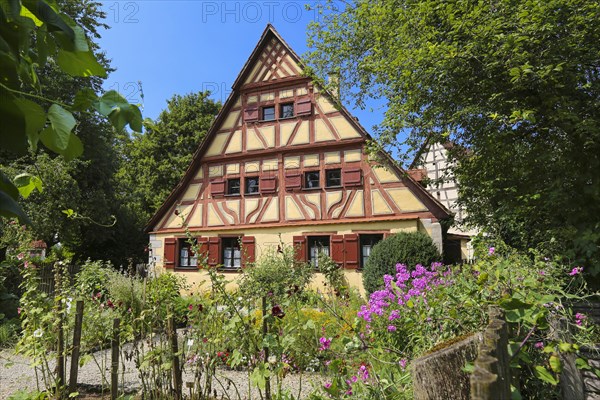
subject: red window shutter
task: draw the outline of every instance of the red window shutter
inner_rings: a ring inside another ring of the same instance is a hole
[[[331,240],[331,250],[332,260],[341,268],[344,264],[344,235],[332,235]]]
[[[247,122],[253,122],[258,120],[259,112],[259,111],[258,107],[252,106],[254,107],[247,107],[244,111],[244,121]]]
[[[311,115],[312,113],[312,103],[310,98],[301,98],[296,101],[295,104],[296,115]]]
[[[208,241],[208,265],[211,267],[215,267],[221,263],[221,241],[219,237],[210,237]]]
[[[212,181],[211,182],[211,194],[213,197],[216,196],[223,196],[225,193],[225,181],[222,179],[217,179]]]
[[[302,262],[306,262],[307,260],[307,244],[306,237],[304,236],[294,236],[293,239],[293,243],[295,252],[296,260]]]
[[[242,240],[242,267],[246,267],[248,263],[254,263],[256,254],[255,253],[255,237],[251,236],[243,236],[241,242]]]
[[[169,269],[173,269],[176,263],[177,245],[177,238],[165,238],[164,245],[164,260],[163,264],[165,268]]]
[[[343,171],[343,180],[342,182],[343,186],[358,186],[362,185],[362,172],[361,168],[349,168],[344,170]]]
[[[206,266],[208,262],[209,242],[209,238],[207,237],[201,237],[201,236],[197,238],[199,255],[198,253],[198,265],[202,267],[202,266]]]
[[[302,176],[300,172],[296,170],[292,171],[286,171],[285,174],[285,186],[287,191],[299,190],[302,186],[302,180],[301,178]]]
[[[345,269],[358,269],[359,263],[359,249],[358,234],[344,234]]]
[[[261,176],[259,182],[259,188],[261,193],[265,194],[276,193],[277,189],[277,180],[275,176]]]

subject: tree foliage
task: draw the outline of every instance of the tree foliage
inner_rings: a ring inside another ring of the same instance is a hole
[[[426,140],[430,143],[451,141],[458,145],[450,156],[458,161],[455,173],[461,185],[460,201],[469,213],[466,221],[500,235],[508,243],[523,249],[541,244],[575,262],[583,263],[596,275],[600,270],[600,120],[600,30],[599,26],[600,2],[584,0],[536,0],[521,2],[504,0],[489,2],[426,0],[421,1],[381,0],[375,1],[353,0],[341,10],[333,10],[334,2],[326,3],[321,21],[312,25],[310,44],[314,49],[310,59],[316,74],[323,75],[332,70],[338,71],[342,93],[360,106],[370,97],[386,97],[388,108],[384,120],[378,130],[379,142],[388,147],[400,144],[416,151]],[[409,161],[410,151],[401,161]]]
[[[199,92],[182,95],[175,95],[168,102],[168,108],[162,111],[156,122],[145,120],[145,134],[134,133],[130,138],[125,138],[123,150],[125,161],[121,167],[117,177],[123,188],[121,194],[122,200],[130,205],[138,217],[140,230],[146,224],[151,216],[162,204],[179,182],[188,167],[199,144],[206,134],[222,104],[209,99],[210,92]]]

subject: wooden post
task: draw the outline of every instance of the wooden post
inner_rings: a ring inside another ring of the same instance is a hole
[[[57,350],[57,385],[56,389],[58,393],[62,392],[62,389],[65,384],[65,370],[64,329],[63,325],[64,323],[64,319],[63,308],[62,304],[59,300],[57,303],[58,319],[58,327]]]
[[[79,363],[80,351],[81,334],[82,330],[82,324],[84,304],[83,300],[78,300],[76,304],[76,310],[74,330],[73,337],[73,347],[71,355],[70,375],[69,380],[69,386],[68,388],[69,394],[76,392],[77,384]]]
[[[268,333],[268,325],[266,317],[267,313],[267,306],[266,297],[262,296],[262,305],[263,327],[262,326],[263,339]],[[270,377],[266,375],[265,380],[265,396],[266,400],[271,400],[271,392]],[[263,348],[265,362],[268,364],[269,350],[268,346]]]
[[[182,399],[182,376],[179,359],[178,352],[178,348],[177,335],[175,327],[175,320],[173,315],[168,317],[168,333],[170,338],[171,346],[172,358],[173,356],[172,363],[173,367],[172,369],[174,389],[175,392],[174,395],[175,400],[179,400]]]
[[[118,396],[118,376],[119,354],[120,318],[115,318],[113,321],[113,335],[111,343],[111,400],[116,400]]]

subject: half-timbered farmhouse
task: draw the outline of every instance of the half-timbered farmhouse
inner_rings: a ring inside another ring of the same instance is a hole
[[[429,235],[442,250],[442,229],[440,221],[450,216],[446,208],[409,176],[391,163],[377,165],[369,160],[365,148],[369,135],[346,109],[335,105],[335,99],[303,73],[303,62],[269,24],[233,85],[233,90],[196,153],[182,180],[148,224],[153,260],[159,268],[186,274],[192,284],[204,280],[204,272],[198,268],[199,259],[207,260],[207,265],[235,273],[258,257],[269,246],[276,246],[281,242],[295,246],[299,259],[315,262],[319,250],[328,253],[345,272],[351,285],[361,286],[361,269],[370,253],[372,246],[387,235],[402,231],[422,231]],[[201,257],[191,251],[182,222],[198,241]]]

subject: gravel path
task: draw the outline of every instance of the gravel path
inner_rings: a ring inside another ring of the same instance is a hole
[[[12,349],[0,350],[0,400],[7,399],[10,394],[22,389],[33,390],[37,388],[35,373],[29,359],[15,354]],[[229,390],[217,389],[219,398],[226,398],[228,394],[232,400],[239,400],[260,399],[259,394],[255,387],[250,388],[250,396],[248,393],[249,389],[248,376],[247,372],[243,371],[219,370],[217,373],[224,385],[230,379],[235,385],[240,394],[239,398],[232,384]],[[297,396],[300,385],[302,385],[302,397],[307,396],[312,390],[313,386],[322,384],[324,380],[321,375],[312,373],[305,373],[301,376],[297,374],[290,374],[284,379],[283,387],[291,391],[292,395]],[[79,383],[96,386],[101,383],[102,375],[95,361],[89,361],[79,369]],[[126,362],[124,376],[125,387],[128,392],[139,391],[141,386],[137,370],[132,362]],[[110,372],[109,351],[95,353],[96,359],[100,361],[104,358],[106,364],[104,368],[106,379],[110,380]],[[185,382],[194,380],[190,377],[184,375],[183,379],[185,392]],[[221,387],[215,381],[213,388]],[[123,372],[120,365],[120,379]],[[71,362],[67,362],[67,372]]]

